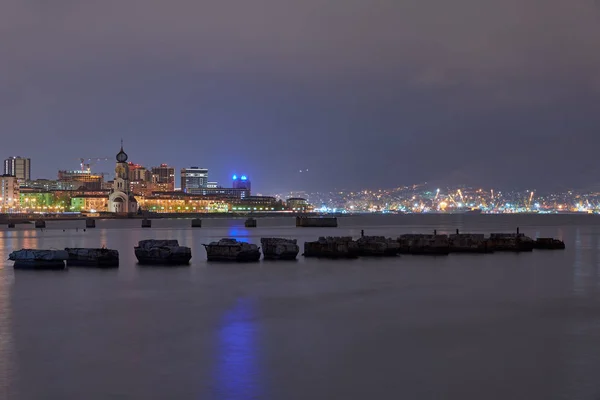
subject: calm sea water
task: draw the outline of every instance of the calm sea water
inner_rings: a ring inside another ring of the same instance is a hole
[[[83,222],[50,222],[43,232],[28,226],[0,230],[0,260],[6,260],[10,251],[21,248],[108,247],[120,250],[121,268],[113,270],[75,269],[64,271],[14,271],[9,261],[0,261],[0,399],[520,399],[600,399],[600,217],[590,216],[552,215],[542,216],[489,216],[431,215],[427,216],[371,216],[342,218],[338,229],[295,228],[292,218],[260,219],[257,229],[244,229],[242,220],[204,219],[202,229],[189,229],[189,220],[155,220],[152,229],[139,229],[140,221],[98,221],[97,228],[83,232]],[[321,235],[381,234],[391,236],[411,232],[453,232],[455,228],[471,232],[513,231],[518,225],[529,236],[552,236],[565,239],[567,250],[521,254],[453,255],[437,258],[404,256],[392,259],[361,259],[342,262],[301,258],[296,262],[261,262],[253,265],[207,264],[202,244],[223,237],[234,237],[258,244],[262,236],[281,236],[311,241]],[[190,268],[137,267],[132,249],[136,241],[148,238],[173,238],[192,248],[193,258]]]

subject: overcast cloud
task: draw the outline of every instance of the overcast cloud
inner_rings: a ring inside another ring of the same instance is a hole
[[[290,1],[274,0],[162,1],[142,0],[64,1],[4,0],[0,6],[0,157],[19,155],[32,157],[33,176],[54,178],[58,168],[76,169],[79,157],[114,156],[122,136],[131,160],[151,166],[165,161],[179,168],[191,165],[209,167],[212,177],[227,186],[230,173],[248,173],[258,190],[387,187],[424,181],[545,188],[580,186],[596,183],[600,174],[596,150],[600,144],[600,7],[593,0],[453,0]],[[97,167],[98,172],[112,172],[111,162]]]

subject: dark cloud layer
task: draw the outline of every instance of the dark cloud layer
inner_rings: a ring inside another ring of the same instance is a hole
[[[231,172],[248,172],[260,189],[393,186],[427,180],[546,188],[576,186],[597,182],[596,149],[600,144],[600,9],[593,0],[454,0],[291,1],[273,0],[166,1],[144,0],[62,1],[6,0],[0,6],[0,107],[1,157],[17,154],[33,157],[34,176],[52,177],[56,168],[76,168],[77,158],[113,155],[122,136],[132,159],[148,165],[169,162],[179,168],[192,165],[209,166],[214,177],[224,182]],[[110,172],[111,165],[97,167]]]

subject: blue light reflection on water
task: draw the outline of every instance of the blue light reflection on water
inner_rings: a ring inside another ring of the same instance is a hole
[[[235,306],[223,315],[221,326],[218,332],[217,360],[215,381],[217,394],[217,398],[230,400],[259,398],[258,376],[259,372],[256,324],[253,320],[254,308],[254,301],[247,298],[239,298]]]
[[[235,226],[233,226],[229,228],[228,233],[229,236],[238,240],[238,241],[247,242],[247,238],[249,233],[247,229],[242,228]]]

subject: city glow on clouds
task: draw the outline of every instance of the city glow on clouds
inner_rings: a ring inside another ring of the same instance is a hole
[[[259,189],[386,187],[418,181],[504,185],[564,186],[589,184],[600,172],[592,161],[599,143],[600,118],[595,107],[600,97],[600,15],[596,1],[547,0],[361,1],[308,0],[297,2],[271,0],[247,1],[129,0],[32,2],[4,0],[0,17],[4,37],[0,44],[3,72],[0,76],[0,129],[3,133],[3,158],[16,153],[31,157],[34,177],[54,178],[56,169],[75,170],[78,158],[111,155],[123,137],[132,160],[145,166],[166,162],[179,168],[200,163],[215,171],[217,181],[228,181],[233,168],[243,166]]]

